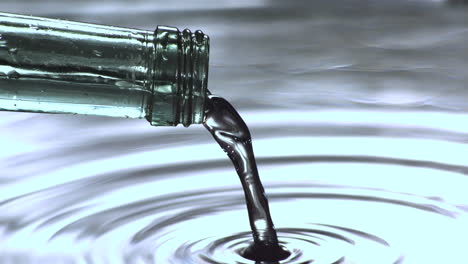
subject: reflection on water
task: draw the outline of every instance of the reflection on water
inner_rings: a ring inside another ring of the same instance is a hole
[[[259,168],[270,202],[270,207],[281,244],[293,253],[283,263],[460,263],[464,258],[468,234],[467,157],[468,127],[466,83],[468,55],[468,10],[464,7],[447,5],[440,1],[421,0],[373,1],[356,0],[342,1],[217,1],[205,0],[194,3],[154,1],[64,1],[7,1],[0,2],[1,11],[31,14],[149,29],[161,24],[202,29],[212,38],[210,89],[234,103],[250,128]],[[155,128],[140,120],[1,112],[0,117],[0,168],[0,263],[254,263],[239,256],[238,251],[250,243],[249,224],[240,183],[226,156],[202,127]]]

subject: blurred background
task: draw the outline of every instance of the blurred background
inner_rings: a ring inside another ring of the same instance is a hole
[[[4,0],[0,5],[2,12],[18,13],[134,28],[153,30],[156,25],[169,25],[181,28],[202,29],[212,38],[211,52],[210,85],[211,90],[228,98],[239,107],[302,108],[330,105],[343,107],[356,106],[375,107],[373,106],[420,107],[453,110],[466,110],[465,100],[459,96],[465,95],[467,50],[466,41],[466,7],[441,0],[409,0],[383,1],[379,0],[313,1],[277,1],[273,0],[231,1],[202,0],[198,1],[119,1],[115,0],[91,1],[14,1]]]
[[[466,162],[468,135],[468,7],[464,1],[422,0],[288,0],[209,0],[189,1],[131,0],[72,1],[1,0],[0,11],[84,22],[152,30],[159,24],[204,31],[211,39],[209,90],[224,97],[237,108],[251,129],[261,175],[271,202],[271,210],[282,241],[299,257],[286,263],[383,263],[459,263],[467,240]],[[168,263],[252,263],[239,256],[234,250],[249,241],[249,227],[240,184],[227,158],[201,125],[182,128],[151,127],[146,120],[119,119],[102,117],[0,112],[0,263]]]

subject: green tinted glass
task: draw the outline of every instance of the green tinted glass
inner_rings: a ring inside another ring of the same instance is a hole
[[[171,27],[158,27],[155,32],[34,17],[0,13],[0,110],[95,115],[134,118],[145,118],[153,125],[176,125],[181,123],[187,126],[193,123],[202,123],[204,116],[204,108],[207,89],[209,38],[200,31],[193,33],[187,30],[183,32]]]

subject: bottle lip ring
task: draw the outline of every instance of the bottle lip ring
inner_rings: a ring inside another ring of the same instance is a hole
[[[184,124],[185,126],[189,126],[191,124],[200,124],[204,121],[207,95],[209,63],[209,37],[200,30],[196,30],[191,36],[192,54],[187,56],[191,56],[193,64],[193,66],[188,68],[191,69],[191,74],[187,74],[192,80],[192,86],[187,88],[192,90],[191,93],[189,108],[191,108]],[[190,31],[186,29],[187,34],[190,34]]]
[[[187,29],[181,32],[176,28],[164,26],[158,26],[155,31],[154,46],[154,62],[153,73],[152,102],[150,105],[150,111],[151,115],[148,119],[152,125],[163,126],[175,126],[181,123],[186,127],[192,124],[199,124],[203,122],[205,117],[205,105],[207,94],[208,71],[209,55],[209,37],[199,30],[193,33]]]

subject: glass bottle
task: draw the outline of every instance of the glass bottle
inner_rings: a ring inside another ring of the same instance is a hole
[[[200,31],[193,33],[187,29],[181,32],[176,28],[159,25],[154,32],[141,30],[74,22],[12,14],[0,13],[0,110],[15,111],[96,115],[132,118],[145,118],[154,126],[174,126],[181,123],[186,126],[203,122],[207,95],[208,62],[209,52],[209,38]]]

